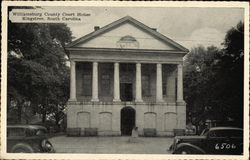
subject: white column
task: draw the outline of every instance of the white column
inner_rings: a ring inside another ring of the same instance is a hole
[[[117,63],[114,63],[114,97],[113,101],[120,101],[120,82],[119,75],[120,77],[119,72],[119,63],[115,62]]]
[[[157,63],[159,64],[157,64],[156,79],[156,101],[159,102],[163,102],[162,87],[162,64]]]
[[[98,96],[98,64],[97,62],[93,62],[92,73],[92,100],[90,101],[99,101]]]
[[[178,64],[177,71],[177,102],[183,102],[183,68],[182,64]]]
[[[135,101],[138,102],[142,102],[142,95],[141,80],[141,65],[142,64],[138,63],[136,65],[136,94]]]
[[[75,61],[70,61],[70,70],[71,68],[70,77],[70,101],[76,101],[76,82],[75,67]]]

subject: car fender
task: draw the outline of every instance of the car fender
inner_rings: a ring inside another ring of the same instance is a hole
[[[195,150],[196,151],[198,151],[198,153],[203,154],[207,153],[204,151],[204,150],[197,146],[189,143],[182,143],[178,144],[174,152],[172,153],[175,153],[175,151],[183,147],[188,147]]]
[[[14,145],[11,150],[12,153],[16,151],[18,149],[22,149],[26,151],[28,153],[34,153],[34,149],[28,144],[24,143],[19,143],[15,145]]]

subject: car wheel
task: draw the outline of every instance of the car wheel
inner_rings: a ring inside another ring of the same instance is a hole
[[[14,153],[33,153],[34,151],[30,145],[26,144],[18,144],[13,147],[11,152]]]

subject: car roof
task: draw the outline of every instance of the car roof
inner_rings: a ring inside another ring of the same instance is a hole
[[[39,125],[29,125],[21,124],[18,124],[14,125],[7,125],[7,128],[23,128],[36,129],[47,129],[43,126]]]
[[[210,131],[217,130],[239,130],[243,131],[243,129],[242,128],[232,127],[213,127],[209,129]]]

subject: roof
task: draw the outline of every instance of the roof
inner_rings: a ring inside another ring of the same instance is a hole
[[[122,18],[107,25],[103,27],[96,31],[94,31],[68,44],[67,44],[65,48],[70,48],[82,43],[86,42],[100,35],[113,29],[114,28],[118,27],[123,24],[125,23],[129,23],[136,26],[136,27],[140,28],[151,35],[167,44],[170,44],[181,51],[185,52],[189,52],[189,50],[167,37],[151,28],[133,18],[129,16],[126,16]]]
[[[214,130],[244,130],[242,128],[232,127],[213,127],[209,129],[211,130],[209,131]]]
[[[47,129],[43,126],[39,125],[31,125],[19,124],[16,124],[12,125],[7,125],[7,128],[24,128],[37,129]]]

